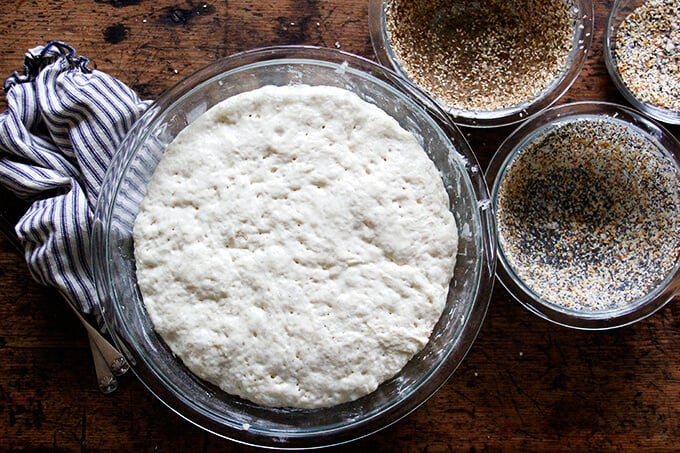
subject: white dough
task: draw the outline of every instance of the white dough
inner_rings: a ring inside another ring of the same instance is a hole
[[[209,110],[183,130],[169,146],[155,172],[134,227],[135,253],[139,288],[156,331],[193,373],[229,392],[265,406],[309,408],[326,407],[362,397],[399,372],[412,356],[425,346],[445,304],[457,252],[457,230],[440,175],[415,138],[386,113],[348,91],[334,87],[268,86],[229,98]]]

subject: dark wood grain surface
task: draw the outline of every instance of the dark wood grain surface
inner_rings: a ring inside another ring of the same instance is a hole
[[[508,451],[525,450],[558,451],[680,451],[680,306],[677,298],[655,315],[634,325],[608,332],[584,332],[558,327],[534,316],[514,302],[500,286],[496,286],[488,316],[467,358],[446,385],[422,407],[402,421],[366,439],[350,444],[353,450],[378,451]],[[91,59],[90,65],[117,77],[150,100],[202,65],[235,52],[266,45],[302,43],[334,47],[373,58],[367,27],[367,1],[313,1],[86,0],[44,1],[17,0],[0,4],[0,77],[21,68],[25,50],[53,39],[64,40]],[[86,334],[56,293],[33,282],[24,263],[6,238],[0,238],[0,451],[208,451],[249,451],[253,450],[206,433],[182,420],[146,391],[132,374],[125,375],[117,392],[105,396],[97,390]],[[596,1],[596,29],[593,48],[582,75],[561,102],[590,99],[623,102],[610,81],[603,62],[602,35],[611,1]],[[487,164],[492,153],[512,128],[464,131],[483,166]],[[0,111],[7,106],[2,97]]]

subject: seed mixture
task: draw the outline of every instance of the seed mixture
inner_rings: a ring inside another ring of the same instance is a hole
[[[640,100],[669,110],[680,112],[680,0],[648,0],[629,14],[621,24],[616,35],[615,62],[622,79],[627,88]]]
[[[575,10],[570,0],[489,0],[474,2],[462,0],[391,0],[386,2],[385,12],[388,39],[396,60],[408,77],[439,100],[454,109],[472,111],[492,111],[516,106],[534,99],[562,74],[566,67],[574,36],[574,20]]]
[[[680,256],[680,187],[678,171],[669,158],[663,155],[656,144],[628,126],[614,119],[598,119],[585,117],[556,125],[531,139],[509,165],[498,189],[497,217],[500,246],[507,262],[521,280],[542,299],[569,309],[590,312],[623,307],[651,291],[669,274]]]

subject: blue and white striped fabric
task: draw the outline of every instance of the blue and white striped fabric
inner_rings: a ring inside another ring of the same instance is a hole
[[[92,218],[101,183],[112,156],[118,145],[132,125],[147,108],[149,102],[141,101],[131,89],[118,80],[102,72],[88,69],[88,59],[76,55],[73,48],[61,42],[51,42],[46,45],[32,49],[25,55],[25,74],[13,73],[4,84],[8,107],[0,116],[0,183],[20,198],[30,202],[29,208],[17,224],[15,230],[23,247],[30,272],[39,283],[57,288],[70,302],[80,307],[84,313],[90,313],[97,297],[90,265],[89,247]]]

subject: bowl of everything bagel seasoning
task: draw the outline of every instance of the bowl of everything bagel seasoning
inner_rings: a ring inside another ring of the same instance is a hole
[[[502,144],[490,163],[486,176],[491,189],[495,211],[499,264],[497,274],[504,286],[519,302],[538,315],[562,325],[582,329],[605,329],[623,326],[647,317],[668,302],[680,289],[680,142],[656,124],[632,110],[614,104],[583,101],[549,109],[523,124]]]
[[[639,110],[660,121],[672,124],[680,124],[680,3],[676,0],[645,0],[641,1],[617,0],[611,11],[605,35],[605,61],[612,80],[627,101]]]
[[[475,127],[491,127],[515,123],[550,106],[570,87],[581,71],[592,41],[593,7],[589,0],[551,0],[540,2],[533,0],[493,0],[478,2],[459,0],[370,0],[369,5],[369,30],[374,50],[379,61],[414,82],[436,99],[458,124]]]

